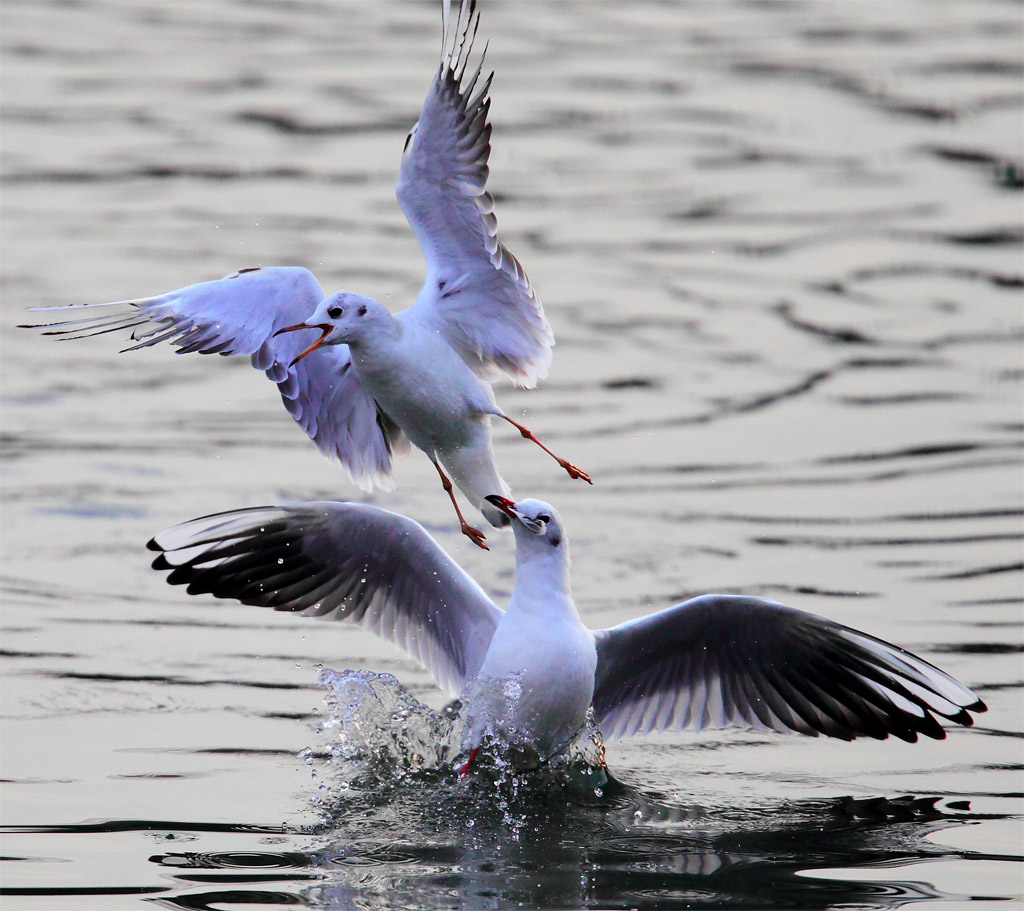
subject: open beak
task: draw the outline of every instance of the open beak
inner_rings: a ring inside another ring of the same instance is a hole
[[[511,518],[521,518],[520,513],[515,509],[516,504],[513,500],[499,495],[489,495],[484,498],[504,513]]]
[[[331,324],[312,324],[301,323],[283,327],[274,333],[274,337],[283,333],[307,329],[317,329],[321,330],[321,336],[294,358],[289,365],[290,368],[307,355],[321,346],[328,334],[332,331],[333,327]]]
[[[487,495],[485,499],[509,517],[516,520],[534,534],[541,535],[545,533],[546,524],[528,517],[520,512],[517,508],[515,502],[508,498],[497,495]]]

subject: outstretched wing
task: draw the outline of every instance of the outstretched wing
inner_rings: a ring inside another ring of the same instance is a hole
[[[347,345],[323,347],[293,366],[288,366],[310,340],[303,332],[274,336],[278,329],[306,320],[325,295],[311,272],[297,266],[244,269],[219,280],[200,283],[153,297],[107,304],[45,308],[49,312],[89,312],[86,316],[30,326],[62,339],[75,339],[130,329],[132,344],[123,350],[130,351],[167,341],[179,348],[178,353],[249,355],[253,366],[264,371],[279,388],[285,407],[326,456],[339,458],[359,486],[369,491],[376,485],[390,489],[392,452],[409,446],[398,427],[379,414],[375,401],[364,391],[352,366]]]
[[[985,704],[968,689],[933,665],[898,647],[816,615],[759,598],[707,594],[630,623],[595,632],[598,656],[594,708],[605,736],[615,738],[658,730],[739,726],[850,739],[863,735],[883,739],[891,734],[912,743],[920,733],[939,740],[946,735],[935,714],[965,726],[973,723],[969,713],[986,711]]]
[[[306,616],[355,621],[420,661],[446,691],[458,695],[465,681],[479,670],[502,612],[475,583],[437,544],[421,526],[410,519],[372,506],[335,502],[315,502],[279,507],[261,507],[230,511],[188,521],[155,536],[148,546],[163,553],[152,563],[155,569],[170,570],[169,584],[187,584],[189,594],[207,594],[284,611],[302,611]]]
[[[467,64],[479,19],[474,0],[463,0],[457,19],[450,20],[449,0],[445,0],[441,65],[423,105],[420,118],[407,139],[397,187],[398,200],[422,248],[426,262],[426,281],[408,316],[423,319],[441,331],[468,364],[485,380],[502,373],[518,385],[531,387],[547,375],[554,338],[541,305],[520,263],[498,240],[492,197],[486,190],[491,127],[488,121],[490,75],[480,82],[483,55],[475,71],[467,78]]]

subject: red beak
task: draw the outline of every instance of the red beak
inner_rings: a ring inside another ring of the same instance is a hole
[[[516,505],[514,501],[505,497],[497,495],[489,495],[484,498],[511,518],[517,518],[519,514],[515,510]]]
[[[294,358],[289,365],[290,368],[307,355],[321,346],[328,335],[334,327],[329,324],[312,324],[300,323],[284,327],[274,333],[274,337],[283,333],[307,329],[317,329],[321,330],[321,336]]]

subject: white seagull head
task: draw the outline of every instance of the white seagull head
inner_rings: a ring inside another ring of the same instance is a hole
[[[324,345],[355,344],[369,335],[384,332],[393,324],[393,318],[387,308],[372,298],[346,291],[341,291],[324,298],[305,322],[284,327],[275,334],[306,329],[319,329],[322,335],[292,360],[292,366],[311,352]]]
[[[485,498],[512,519],[512,526],[519,546],[541,550],[552,548],[564,551],[568,546],[559,513],[548,503],[530,498],[515,502],[508,498],[496,495],[490,495]]]

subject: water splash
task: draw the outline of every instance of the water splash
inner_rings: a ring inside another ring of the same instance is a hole
[[[512,678],[501,687],[506,711],[499,713],[497,729],[484,731],[480,750],[472,765],[472,775],[460,776],[457,772],[465,760],[464,738],[468,722],[458,699],[438,711],[417,701],[393,675],[367,671],[322,669],[319,676],[327,711],[316,732],[328,739],[324,751],[305,750],[301,755],[319,782],[317,803],[327,808],[360,794],[376,793],[382,799],[398,785],[424,784],[453,794],[474,791],[502,812],[505,824],[514,832],[519,829],[516,806],[527,789],[532,797],[547,790],[568,788],[577,798],[601,799],[610,780],[604,763],[604,745],[592,714],[567,749],[557,757],[543,760],[524,743],[509,742],[507,720],[513,717],[523,686]]]
[[[360,670],[337,671],[326,668],[320,671],[318,683],[328,689],[324,699],[328,713],[317,732],[329,736],[328,752],[335,789],[344,791],[351,787],[365,787],[399,781],[411,774],[437,772],[449,769],[458,752],[462,731],[457,700],[438,712],[421,703],[406,690],[393,675]]]

